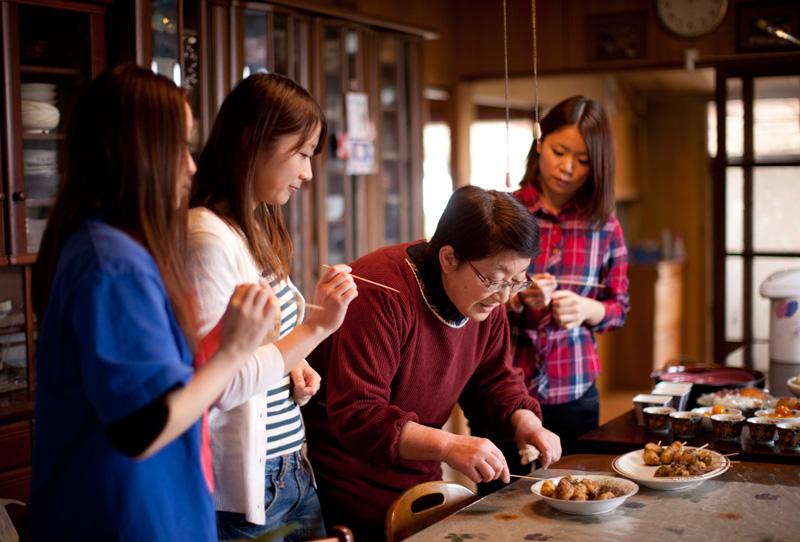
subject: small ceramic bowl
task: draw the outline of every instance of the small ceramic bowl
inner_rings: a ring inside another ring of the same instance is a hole
[[[770,409],[763,409],[755,412],[755,417],[764,417],[769,418],[775,421],[775,423],[779,423],[785,421],[789,422],[800,421],[800,410],[792,410],[784,407],[779,410],[778,408]]]
[[[686,411],[678,411],[670,414],[671,425],[673,434],[677,437],[684,438],[693,438],[699,433],[704,415]]]
[[[737,414],[741,415],[743,414],[741,410],[733,408],[718,406],[707,406],[703,407],[697,407],[691,410],[691,412],[699,414],[703,416],[702,423],[702,428],[707,431],[712,431],[711,416],[715,414]]]
[[[645,426],[648,431],[655,432],[668,432],[670,429],[670,414],[676,411],[675,409],[670,407],[655,407],[648,407],[643,410]]]
[[[792,393],[797,397],[800,397],[800,375],[790,378],[787,382],[787,386]]]
[[[777,443],[784,448],[800,448],[800,422],[785,422],[777,424]]]
[[[548,480],[540,481],[531,486],[531,491],[540,497],[552,507],[567,514],[580,515],[595,515],[608,513],[619,507],[630,497],[638,492],[639,486],[635,483],[624,478],[596,475],[583,475],[575,479],[588,479],[601,485],[613,488],[619,496],[605,500],[586,500],[582,501],[564,500],[553,497],[547,497],[541,494],[542,485]],[[549,479],[556,486],[561,477]]]
[[[23,130],[30,131],[46,131],[54,129],[59,125],[60,117],[60,111],[54,106],[44,102],[21,100],[21,117]]]
[[[719,440],[738,440],[745,420],[744,416],[740,414],[716,414],[711,416],[712,430]]]
[[[774,419],[765,417],[751,417],[746,420],[746,424],[749,432],[750,440],[755,443],[771,445],[776,436],[776,424]]]

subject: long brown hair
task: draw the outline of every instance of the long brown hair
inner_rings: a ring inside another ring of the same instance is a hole
[[[35,270],[35,305],[38,317],[42,321],[62,249],[71,235],[89,215],[97,214],[109,224],[129,234],[148,250],[158,267],[174,312],[190,346],[194,347],[196,340],[191,298],[184,288],[188,283],[184,265],[184,252],[186,233],[186,202],[176,209],[178,198],[177,177],[187,145],[185,93],[166,78],[133,64],[123,64],[104,72],[91,82],[77,104],[67,131],[66,174],[45,230]]]
[[[615,204],[614,189],[614,157],[611,130],[605,112],[599,103],[583,96],[573,96],[562,101],[549,110],[541,122],[542,134],[542,142],[550,134],[566,126],[576,126],[584,140],[588,151],[590,162],[590,176],[576,195],[577,201],[586,211],[586,218],[597,227],[602,226],[613,212]],[[539,177],[539,154],[534,140],[528,154],[526,171],[520,184],[523,187],[531,184],[540,190]]]
[[[206,206],[243,233],[255,262],[263,269],[272,271],[279,279],[286,279],[291,268],[293,245],[283,219],[280,206],[268,204],[256,205],[253,186],[259,150],[271,154],[282,136],[300,135],[298,150],[318,125],[321,129],[318,143],[314,151],[315,156],[321,151],[327,135],[327,127],[323,112],[308,91],[287,77],[276,74],[254,74],[240,82],[223,102],[208,139],[199,158],[190,206]]]

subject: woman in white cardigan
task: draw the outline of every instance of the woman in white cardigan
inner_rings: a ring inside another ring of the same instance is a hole
[[[204,343],[213,345],[214,329],[233,287],[263,277],[269,281],[281,305],[281,318],[269,343],[261,346],[221,396],[210,416],[219,539],[252,538],[292,521],[302,526],[286,540],[304,540],[325,535],[311,470],[302,452],[305,436],[299,407],[317,391],[321,380],[303,359],[321,342],[340,326],[349,304],[358,294],[348,266],[338,265],[324,273],[315,290],[314,303],[322,308],[306,314],[304,299],[288,278],[293,247],[279,210],[302,185],[312,179],[311,158],[321,150],[327,131],[323,113],[308,92],[290,79],[274,74],[256,74],[240,82],[224,101],[198,163],[190,211],[188,265],[197,295],[200,332],[211,336]]]

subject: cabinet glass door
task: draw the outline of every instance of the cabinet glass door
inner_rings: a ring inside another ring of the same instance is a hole
[[[188,101],[193,112],[193,129],[190,139],[190,148],[193,153],[200,152],[202,144],[205,124],[202,112],[201,58],[201,43],[200,0],[151,0],[149,14],[150,28],[149,47],[145,48],[150,53],[144,62],[153,72],[164,76],[172,80],[186,91]]]
[[[326,256],[329,263],[338,263],[347,262],[352,250],[352,237],[347,218],[348,212],[345,170],[345,164],[338,147],[338,142],[345,132],[344,92],[345,84],[343,73],[345,64],[342,29],[337,26],[325,26],[323,36],[323,51],[322,55],[324,94],[322,104],[328,125],[329,138],[326,155],[325,171],[324,219],[327,236]]]
[[[64,133],[78,96],[92,78],[91,16],[84,12],[63,10],[34,5],[18,4],[19,96],[22,150],[22,184],[11,178],[11,200],[11,251],[14,256],[38,252],[40,241],[64,171]]]

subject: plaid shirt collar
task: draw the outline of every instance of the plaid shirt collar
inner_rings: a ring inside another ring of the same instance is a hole
[[[540,192],[531,182],[521,188],[514,194],[517,199],[523,203],[533,215],[545,217],[557,221],[567,216],[584,216],[588,213],[588,209],[584,202],[577,202],[574,198],[568,201],[556,215],[544,207]]]

